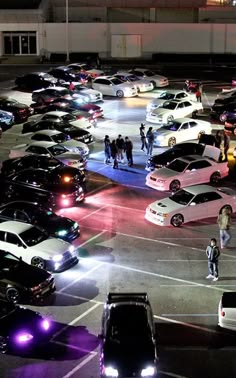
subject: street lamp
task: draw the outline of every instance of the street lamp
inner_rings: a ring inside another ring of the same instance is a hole
[[[68,20],[69,22],[68,17],[69,19],[68,14],[68,0],[66,0],[66,62],[69,62],[70,61],[69,56],[69,25]]]

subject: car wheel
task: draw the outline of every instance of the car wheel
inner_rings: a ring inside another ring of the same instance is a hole
[[[180,182],[177,180],[173,180],[170,184],[170,191],[175,192],[180,189]]]
[[[8,302],[15,304],[19,303],[20,299],[20,295],[18,290],[16,288],[12,287],[11,287],[7,289],[6,294],[6,298]]]
[[[46,265],[45,261],[40,257],[36,256],[34,257],[33,257],[31,261],[31,265],[36,266],[39,268],[44,269],[45,269]]]
[[[153,88],[156,88],[156,82],[155,81],[151,81],[152,85],[153,83]]]
[[[8,347],[7,343],[7,339],[3,336],[0,336],[0,353],[1,353],[3,354],[7,352]]]
[[[176,143],[176,139],[173,137],[171,137],[168,141],[168,145],[169,147],[173,147]]]
[[[197,110],[196,110],[192,112],[192,118],[196,118],[197,114]]]
[[[219,118],[219,119],[221,122],[225,122],[227,120],[227,116],[225,114],[221,114]]]
[[[116,96],[120,98],[124,97],[124,95],[123,91],[119,90],[118,90],[116,94]]]
[[[167,121],[168,123],[173,121],[174,118],[173,115],[169,115],[167,118]]]
[[[220,209],[219,214],[221,214],[224,209],[226,209],[230,211],[232,214],[232,207],[229,205],[225,205]]]
[[[177,214],[175,215],[171,218],[171,222],[172,226],[176,227],[180,227],[183,224],[184,220],[183,216],[181,214]]]
[[[206,131],[202,131],[200,132],[199,132],[198,136],[198,140],[200,140],[201,136],[206,133],[204,132]]]
[[[221,176],[219,172],[215,172],[211,175],[210,179],[210,183],[212,184],[216,184],[214,185],[218,184],[221,178]]]

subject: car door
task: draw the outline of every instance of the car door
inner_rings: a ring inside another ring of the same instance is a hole
[[[97,89],[103,93],[105,95],[113,95],[113,90],[112,86],[113,87],[111,82],[109,81],[111,80],[105,79],[99,79],[95,82],[97,83],[99,80],[99,85]]]
[[[188,101],[184,101],[183,104],[182,116],[184,117],[184,116],[192,114],[192,113],[194,109],[193,105]]]
[[[177,143],[191,139],[190,131],[189,126],[189,122],[183,122],[181,126],[177,132],[177,136],[176,141]]]
[[[182,186],[187,185],[192,185],[204,183],[209,182],[210,173],[211,167],[211,163],[206,160],[200,160],[190,163],[185,172],[184,178],[183,181]]]
[[[181,102],[178,104],[177,105],[174,111],[174,117],[176,118],[183,117],[184,115],[184,104],[185,103]]]
[[[8,251],[14,254],[18,257],[22,257],[22,260],[30,263],[30,261],[27,261],[26,248],[25,244],[22,241],[19,237],[20,236],[10,231],[7,231],[5,234],[5,245],[7,245],[7,251]]]
[[[206,202],[207,204],[207,197],[204,192],[195,196],[187,207],[185,208],[184,213],[184,218],[185,222],[192,221],[196,221],[199,219],[203,219],[207,217],[208,217],[208,212]]]

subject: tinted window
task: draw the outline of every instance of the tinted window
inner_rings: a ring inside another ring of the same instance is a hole
[[[9,243],[17,245],[21,244],[20,240],[18,236],[12,233],[7,232],[6,235],[6,241]]]
[[[0,231],[0,241],[5,241],[5,231]]]
[[[199,125],[196,123],[198,122],[192,121],[190,123],[189,121],[190,128],[192,128]]]
[[[199,161],[192,163],[189,164],[188,168],[190,171],[195,170],[201,169],[211,166],[211,165],[208,161],[204,160],[200,160],[202,161]]]
[[[104,79],[98,79],[93,82],[95,83],[107,85],[111,84],[110,83],[108,80]]]
[[[183,189],[182,189],[178,191],[178,192],[171,196],[169,198],[173,201],[180,204],[185,205],[186,205],[193,199],[194,195]]]
[[[184,103],[184,107],[187,107],[192,106],[190,102],[186,101]]]
[[[26,213],[24,211],[20,210],[16,210],[15,213],[15,220],[20,221],[26,222],[30,222],[30,220]]]
[[[15,211],[13,208],[7,208],[3,209],[0,213],[1,215],[7,217],[11,219],[14,219],[14,215]]]
[[[48,154],[48,153],[47,149],[39,146],[31,146],[25,151],[37,154]]]
[[[188,163],[181,160],[178,160],[178,159],[174,161],[169,164],[168,168],[174,171],[179,172],[183,172],[186,168],[188,165]]]

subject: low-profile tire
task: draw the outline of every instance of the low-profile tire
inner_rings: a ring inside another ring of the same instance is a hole
[[[224,209],[229,209],[232,214],[232,207],[229,205],[225,205],[220,209],[219,214],[221,214]]]
[[[122,90],[118,90],[116,93],[116,96],[119,98],[123,98],[124,96],[124,92]]]
[[[180,185],[181,186],[179,181],[177,180],[173,180],[170,184],[169,188],[171,192],[175,192],[180,189]]]
[[[192,118],[196,118],[197,114],[197,110],[196,110],[192,112]]]
[[[151,81],[152,85],[153,83],[153,88],[156,88],[156,82],[155,81]]]
[[[214,185],[217,185],[219,182],[221,178],[221,176],[219,172],[215,172],[211,175],[210,179],[210,183]]]
[[[227,116],[225,114],[221,114],[219,118],[219,119],[221,122],[225,122],[227,120]]]
[[[172,137],[170,139],[169,137],[168,143],[168,147],[172,147],[175,146],[176,142],[176,138]]]
[[[201,136],[205,134],[205,131],[200,131],[198,135],[198,140],[200,140]]]
[[[41,257],[37,256],[34,256],[31,260],[31,265],[35,266],[39,267],[37,268],[45,269],[46,265],[45,259],[44,261]]]
[[[176,215],[172,216],[171,221],[171,225],[175,227],[179,227],[183,224],[184,220],[184,217],[180,214],[174,214]]]
[[[14,287],[11,287],[6,290],[6,297],[7,301],[14,304],[18,304],[20,300],[20,294],[18,290]]]
[[[4,354],[7,352],[8,348],[7,340],[6,337],[0,335],[0,355],[1,353]]]
[[[174,119],[173,115],[169,115],[167,118],[167,123],[169,123],[173,121]]]

